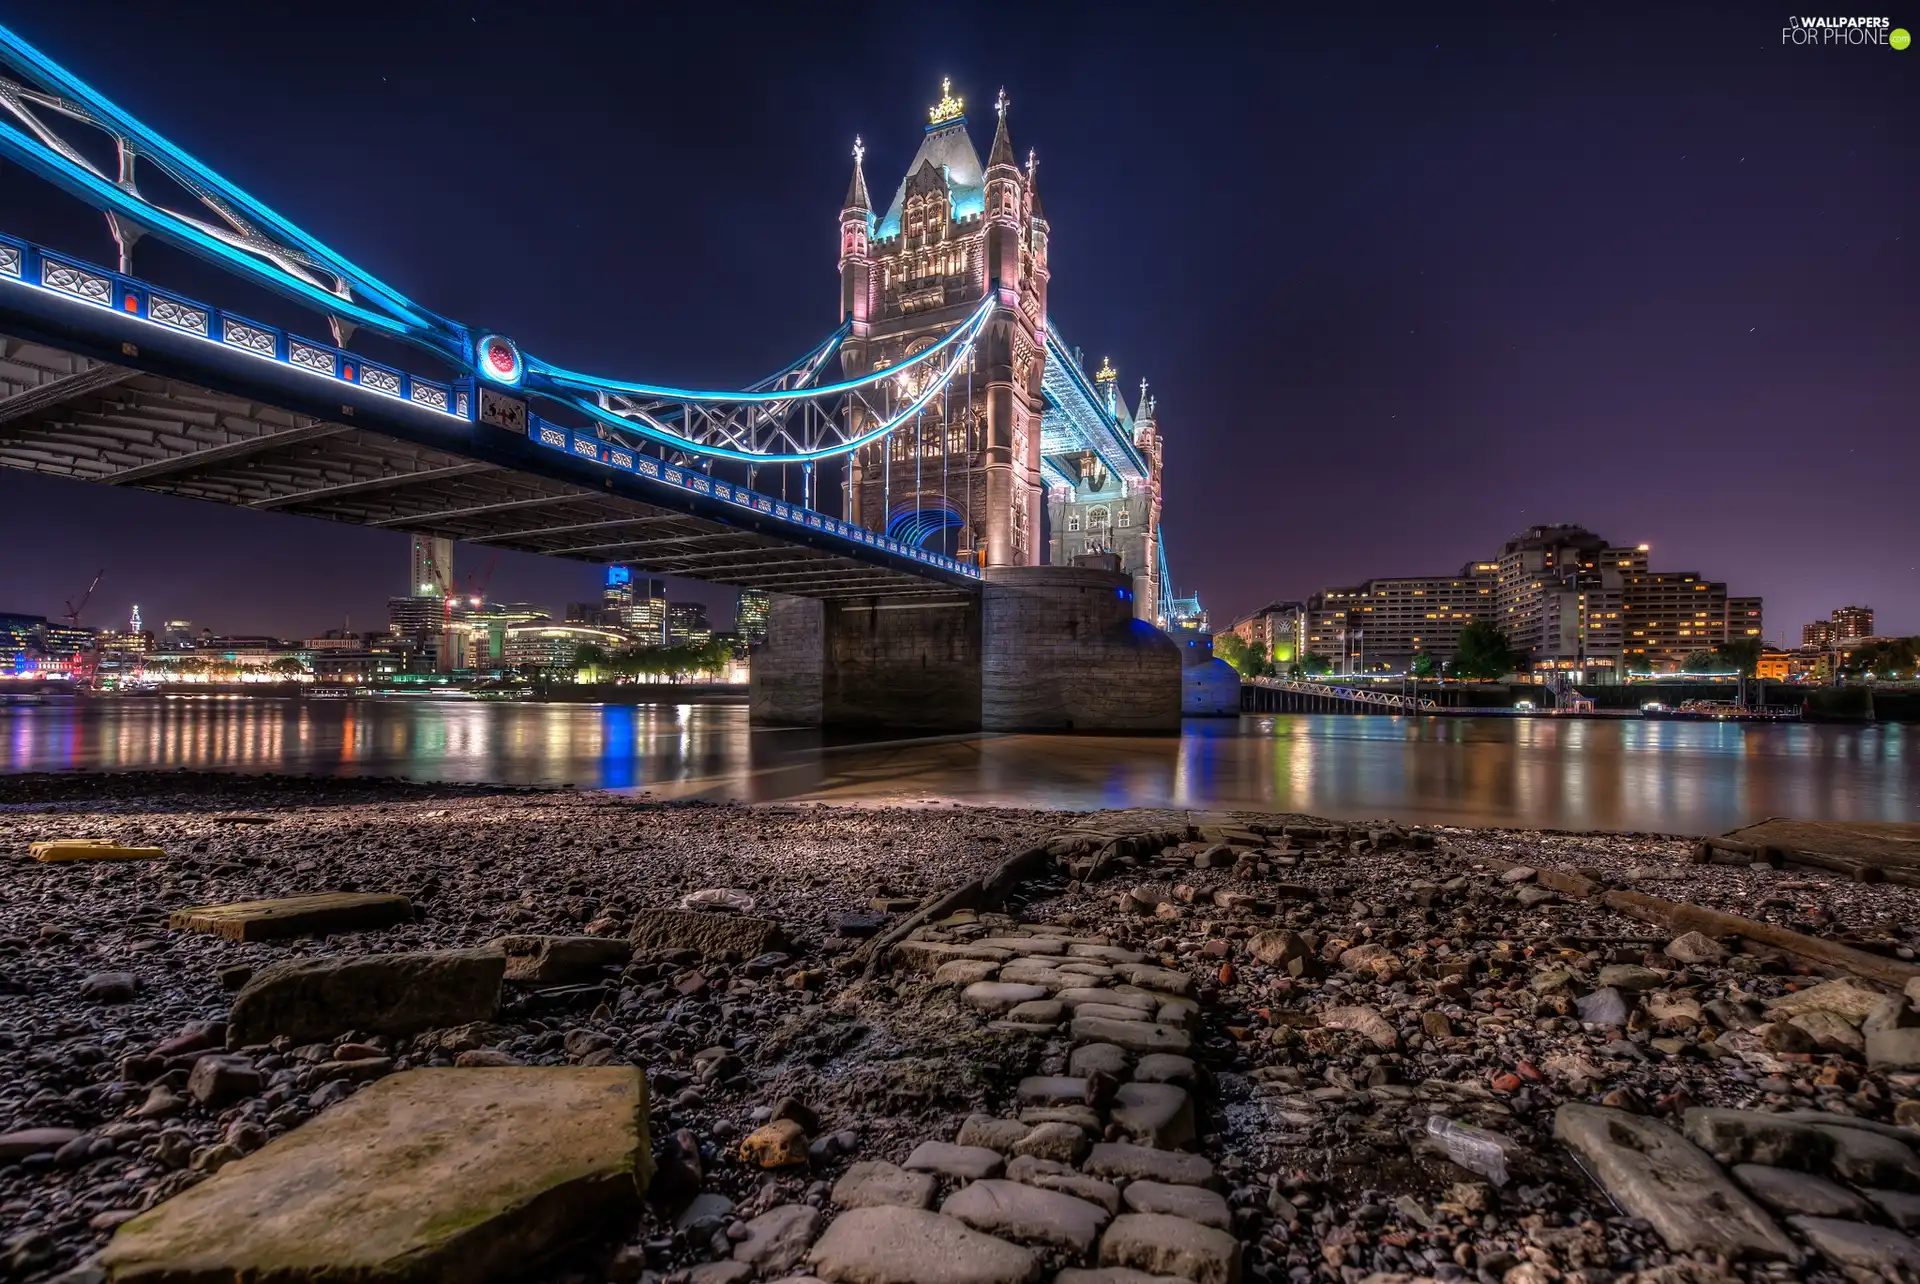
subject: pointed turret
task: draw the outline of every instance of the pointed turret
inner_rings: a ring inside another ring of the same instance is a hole
[[[865,147],[857,136],[853,148],[854,170],[841,216],[840,264],[841,278],[841,319],[851,321],[857,333],[863,334],[871,312],[872,277],[870,247],[873,219],[862,167]]]
[[[1007,111],[1010,101],[1002,88],[996,101],[998,121],[995,135],[987,164],[989,169],[1002,165],[1018,168],[1011,145],[1007,127]]]
[[[864,146],[861,139],[857,135],[853,152],[855,162],[852,176],[843,209],[871,212],[871,204],[864,176],[863,168]]]
[[[1037,184],[1037,153],[1030,149],[1026,170],[1027,185],[1029,194],[1031,218],[1044,223],[1045,219],[1043,204]]]

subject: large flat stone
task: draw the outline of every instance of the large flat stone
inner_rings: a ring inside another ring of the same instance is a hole
[[[211,1279],[278,1281],[485,1281],[524,1278],[528,1264],[580,1234],[637,1219],[651,1170],[646,1083],[638,1068],[527,1068],[419,1069],[390,1076],[120,1227],[102,1254],[102,1264],[115,1284],[198,1284]]]
[[[893,1206],[926,1209],[931,1207],[937,1190],[938,1180],[932,1172],[909,1172],[887,1161],[871,1160],[855,1162],[834,1185],[831,1196],[834,1203],[845,1209],[881,1206]]]
[[[1797,1215],[1789,1220],[1824,1256],[1840,1264],[1861,1269],[1884,1277],[1889,1267],[1900,1272],[1898,1278],[1910,1278],[1913,1273],[1920,1272],[1920,1243],[1898,1231],[1857,1222]]]
[[[962,990],[962,1000],[970,1006],[987,1013],[1004,1013],[1022,1004],[1045,999],[1048,992],[1044,986],[1007,980],[977,981]]]
[[[1015,1242],[1060,1248],[1080,1257],[1090,1252],[1112,1214],[1097,1204],[1060,1192],[1014,1181],[995,1179],[974,1182],[946,1198],[940,1211],[978,1230]]]
[[[320,1042],[352,1029],[396,1036],[491,1019],[498,1010],[506,956],[494,950],[467,949],[288,960],[271,965],[249,980],[236,996],[229,1016],[228,1043],[235,1047],[263,1044],[285,1034],[297,1043]]]
[[[1920,1191],[1920,1160],[1907,1143],[1879,1133],[1844,1126],[1826,1125],[1817,1128],[1835,1142],[1830,1164],[1834,1175],[1857,1186]]]
[[[1791,1121],[1775,1113],[1744,1109],[1698,1107],[1685,1110],[1682,1123],[1686,1138],[1723,1164],[1749,1163],[1818,1173],[1826,1169],[1835,1145],[1834,1139],[1810,1124]]]
[[[254,941],[312,935],[380,929],[412,920],[412,906],[406,897],[395,894],[330,892],[280,898],[185,908],[171,913],[168,921],[171,928],[210,934],[237,941]]]
[[[1082,1167],[1087,1174],[1102,1178],[1146,1179],[1170,1184],[1203,1185],[1211,1181],[1214,1174],[1213,1165],[1202,1156],[1156,1149],[1125,1143],[1100,1143],[1095,1145]]]
[[[1068,1076],[1041,1075],[1024,1077],[1017,1085],[1016,1096],[1022,1105],[1055,1105],[1084,1103],[1088,1082],[1083,1078]]]
[[[833,1284],[1036,1284],[1042,1267],[1039,1257],[1030,1250],[971,1229],[957,1219],[929,1211],[897,1207],[869,1207],[848,1211],[833,1221],[807,1256],[817,1275]]]
[[[1128,1184],[1123,1193],[1127,1208],[1132,1212],[1166,1214],[1223,1230],[1231,1230],[1232,1219],[1231,1210],[1225,1198],[1217,1192],[1199,1186],[1166,1184],[1149,1180],[1137,1180]]]
[[[892,959],[912,969],[929,974],[934,973],[945,963],[957,960],[968,960],[1001,963],[1013,957],[1013,951],[967,944],[956,944],[908,940],[901,942],[893,948]]]
[[[1004,1168],[1004,1159],[998,1152],[984,1147],[957,1145],[929,1140],[918,1145],[905,1162],[904,1167],[911,1171],[935,1173],[961,1180],[979,1180],[998,1176]]]
[[[1087,1004],[1128,1008],[1138,1013],[1140,1019],[1150,1018],[1160,1004],[1158,999],[1139,990],[1129,993],[1105,988],[1077,986],[1057,992],[1054,997],[1070,1008],[1076,1009]]]
[[[732,955],[745,960],[782,949],[786,942],[780,925],[769,919],[725,913],[671,908],[655,908],[638,911],[628,938],[635,950],[687,949],[708,957]]]
[[[1156,1275],[1121,1267],[1087,1269],[1081,1268],[1067,1268],[1054,1275],[1052,1284],[1190,1284],[1179,1277]]]
[[[1162,1052],[1185,1054],[1191,1050],[1191,1039],[1187,1032],[1179,1028],[1150,1021],[1123,1021],[1094,1016],[1076,1016],[1071,1023],[1071,1035],[1076,1042],[1100,1042],[1113,1044],[1129,1051],[1147,1053]]]
[[[487,947],[499,949],[506,957],[505,980],[530,985],[559,985],[601,980],[606,967],[622,965],[630,960],[633,948],[628,942],[592,936],[564,936],[523,934],[503,936],[487,942]]]
[[[1120,1085],[1109,1114],[1112,1121],[1130,1140],[1162,1149],[1177,1149],[1195,1136],[1195,1122],[1191,1099],[1185,1090],[1174,1085],[1136,1082]]]
[[[1177,1217],[1151,1213],[1125,1213],[1115,1219],[1101,1238],[1099,1257],[1101,1266],[1124,1267],[1161,1275],[1171,1275],[1200,1284],[1237,1284],[1241,1276],[1241,1247],[1232,1234]]]
[[[774,1277],[784,1274],[799,1263],[818,1234],[821,1222],[821,1211],[807,1204],[787,1204],[777,1206],[744,1224],[743,1237],[733,1246],[733,1260],[747,1265],[763,1277]]]
[[[1584,1159],[1589,1170],[1626,1214],[1646,1219],[1675,1252],[1699,1250],[1731,1256],[1749,1255],[1797,1260],[1798,1251],[1771,1217],[1735,1187],[1710,1156],[1678,1133],[1655,1120],[1609,1108],[1575,1103],[1561,1106],[1555,1115],[1555,1136]]]
[[[1144,963],[1119,964],[1115,969],[1116,973],[1133,985],[1171,995],[1184,997],[1192,994],[1194,985],[1192,976],[1185,972]]]
[[[1734,1178],[1761,1202],[1778,1213],[1861,1219],[1871,1216],[1865,1199],[1823,1177],[1781,1168],[1751,1164],[1738,1164],[1731,1169]]]
[[[1117,1213],[1120,1206],[1120,1192],[1114,1185],[1079,1173],[1066,1163],[1033,1156],[1015,1156],[1006,1168],[1007,1179],[1047,1190],[1058,1191],[1099,1205],[1110,1214]]]

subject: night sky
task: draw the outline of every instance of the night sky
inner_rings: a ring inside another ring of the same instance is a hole
[[[1051,316],[1070,341],[1154,386],[1168,443],[1166,531],[1177,588],[1199,592],[1218,625],[1261,603],[1371,576],[1449,572],[1531,523],[1573,520],[1623,543],[1651,543],[1655,569],[1695,570],[1766,599],[1769,637],[1797,644],[1800,623],[1848,601],[1876,606],[1881,633],[1920,631],[1920,49],[1782,47],[1788,9],[1546,4],[1289,16],[1274,6],[955,5],[816,6],[333,3],[310,6],[63,2],[11,8],[3,20],[187,150],[415,299],[573,368],[680,384],[740,386],[806,350],[837,322],[836,229],[856,132],[881,202],[912,155],[943,75],[965,99],[984,156],[995,90],[1007,87],[1015,149],[1036,148],[1052,240]],[[403,535],[0,473],[0,609],[52,614],[107,567],[89,623],[186,617],[221,633],[382,627],[385,597],[406,587]],[[103,220],[0,161],[0,228],[111,263]],[[558,605],[596,594],[594,568],[507,554],[492,594]],[[162,249],[135,268],[219,304],[223,287]],[[1920,34],[1920,7],[1886,15]]]

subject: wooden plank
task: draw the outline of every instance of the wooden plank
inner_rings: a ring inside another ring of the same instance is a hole
[[[170,928],[200,932],[242,942],[383,928],[412,920],[410,900],[398,894],[326,892],[291,897],[186,908],[169,915]]]
[[[166,853],[160,847],[126,846],[102,839],[64,839],[31,843],[29,850],[30,859],[45,863],[62,863],[88,861],[129,861],[163,859]]]
[[[1899,989],[1920,974],[1920,965],[1888,958],[1751,919],[1633,891],[1606,888],[1603,884],[1571,872],[1537,867],[1536,882],[1564,894],[1600,904],[1630,916],[1663,927],[1676,936],[1692,930],[1713,938],[1735,936]],[[1521,863],[1492,855],[1468,855],[1455,850],[1456,859],[1504,872]]]

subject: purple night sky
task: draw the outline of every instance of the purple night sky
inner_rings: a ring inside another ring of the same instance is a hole
[[[1655,569],[1695,570],[1766,598],[1769,638],[1796,644],[1801,623],[1849,601],[1875,606],[1881,633],[1920,633],[1920,49],[1782,47],[1787,10],[1548,5],[1286,17],[1267,6],[778,7],[338,3],[309,7],[65,0],[8,14],[14,28],[183,147],[411,296],[572,367],[678,384],[741,385],[806,349],[837,322],[836,218],[858,132],[875,194],[894,188],[945,75],[965,98],[984,154],[995,90],[1006,85],[1015,149],[1036,148],[1052,236],[1052,317],[1093,363],[1110,354],[1126,389],[1151,379],[1168,441],[1167,524],[1174,578],[1222,623],[1266,601],[1377,575],[1449,572],[1530,523],[1578,521],[1619,542],[1652,544]],[[219,631],[303,636],[341,624],[382,627],[386,595],[405,591],[405,536],[0,473],[0,610],[52,614],[108,568],[88,623],[186,618]],[[0,161],[0,229],[111,262],[103,219]],[[492,594],[559,605],[597,594],[596,568],[507,554]],[[213,302],[224,286],[159,256],[138,269]],[[490,555],[468,552],[457,573],[479,572]]]

